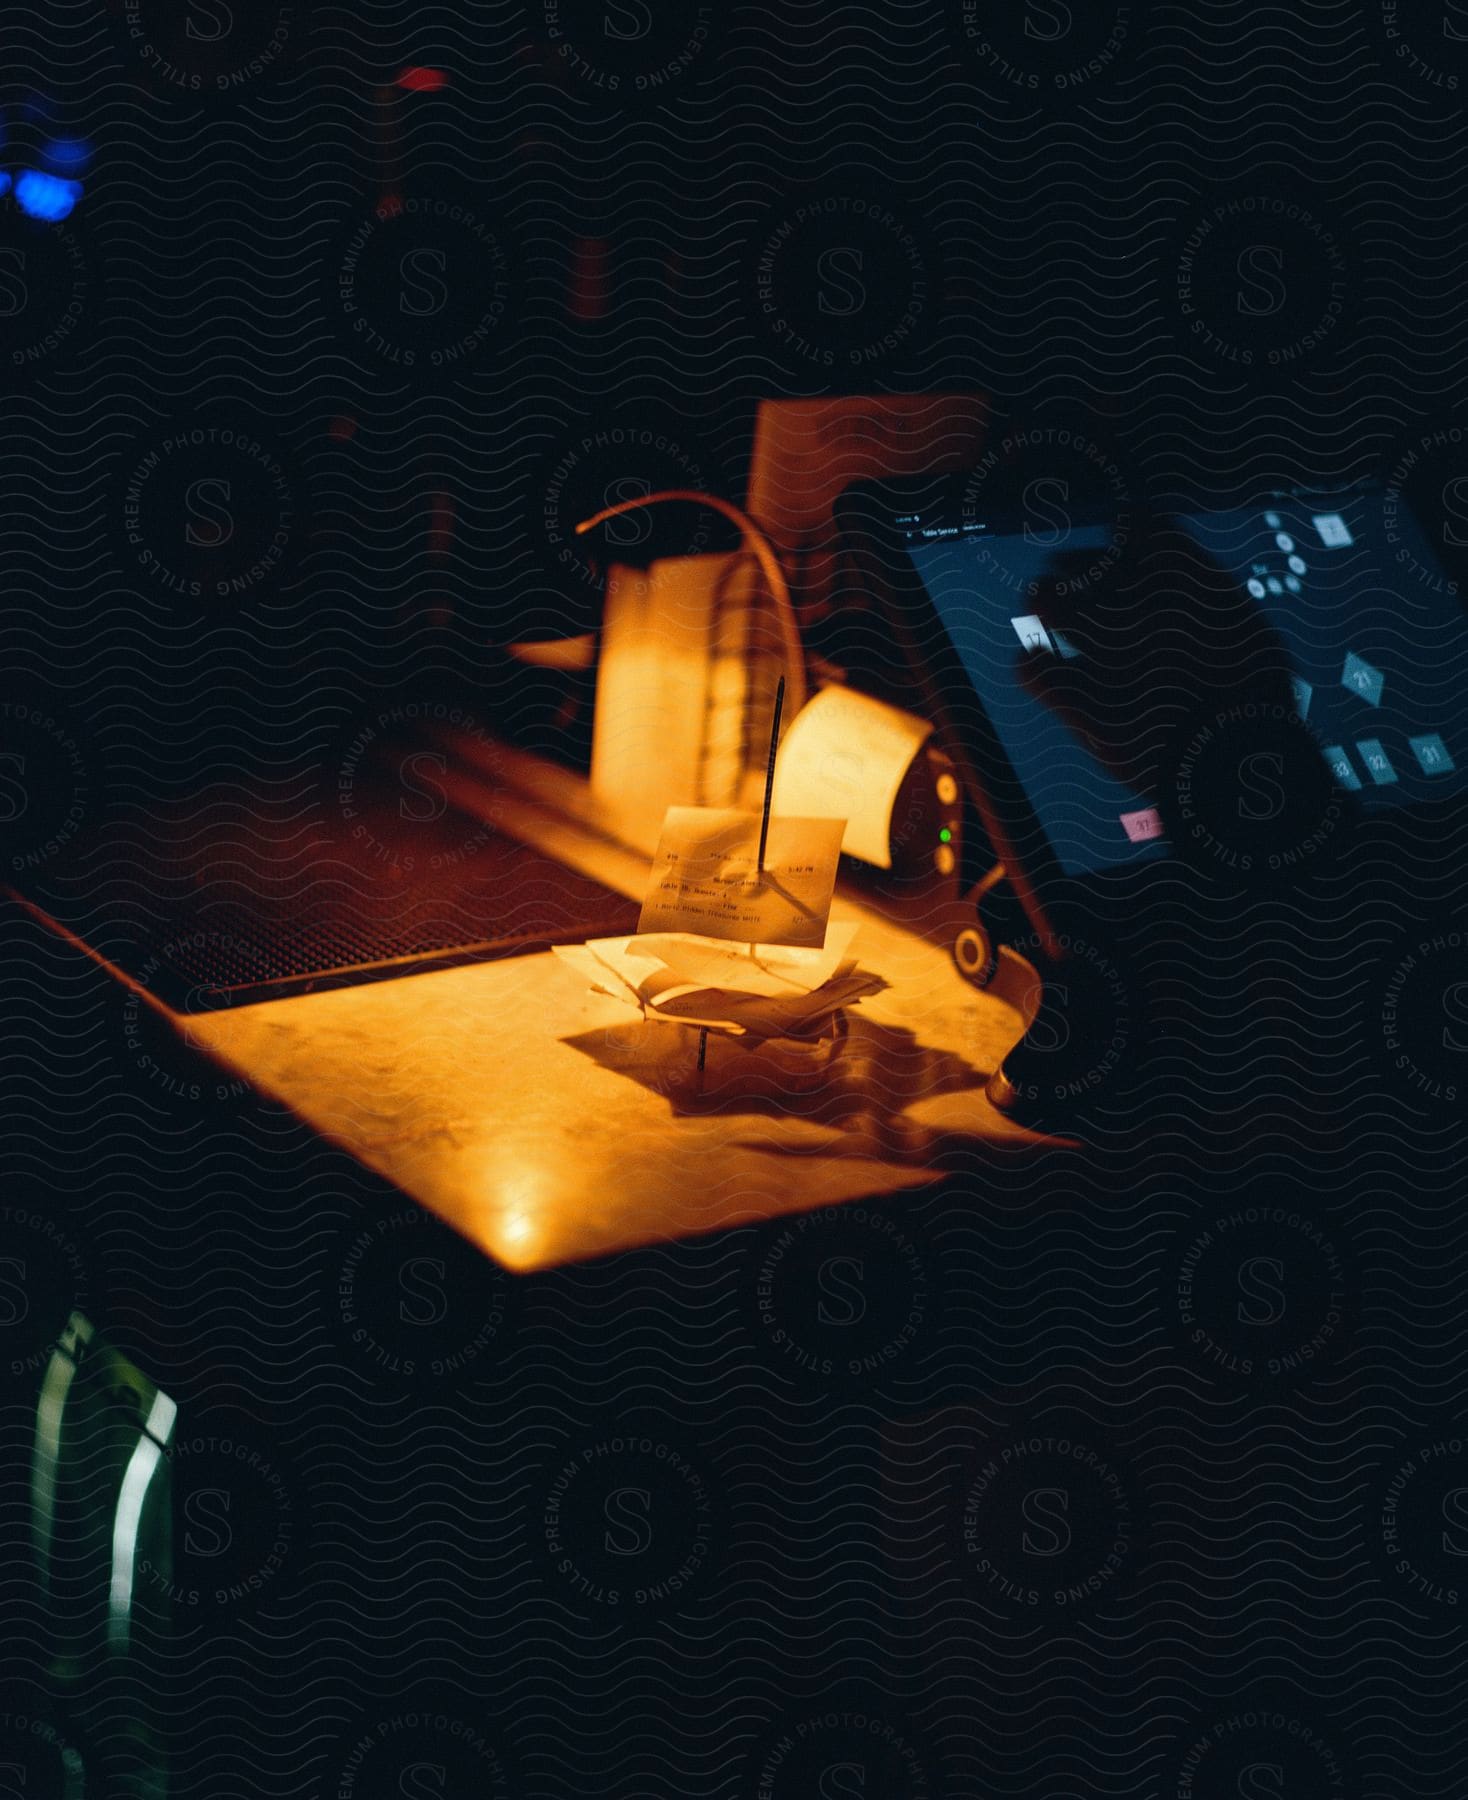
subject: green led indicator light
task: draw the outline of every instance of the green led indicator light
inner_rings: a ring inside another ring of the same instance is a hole
[[[945,827],[940,829],[939,836],[941,842],[945,844],[952,842],[952,831]]]

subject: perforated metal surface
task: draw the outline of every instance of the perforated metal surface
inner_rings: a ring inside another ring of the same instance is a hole
[[[335,830],[222,815],[116,828],[67,869],[52,875],[36,898],[82,938],[168,1002],[192,1010],[236,1000],[410,972],[414,963],[437,965],[636,928],[637,905],[542,853],[454,812],[405,830],[398,808],[384,803],[359,808],[351,828]]]

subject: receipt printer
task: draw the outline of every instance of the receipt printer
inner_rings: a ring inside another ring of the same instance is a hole
[[[930,723],[847,687],[829,686],[817,693],[794,720],[780,747],[772,810],[784,816],[846,818],[842,847],[846,875],[876,909],[932,940],[951,944],[960,889],[962,810],[960,787],[951,762],[934,741]]]

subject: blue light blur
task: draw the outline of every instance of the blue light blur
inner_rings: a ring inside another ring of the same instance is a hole
[[[82,193],[82,184],[37,170],[25,170],[15,181],[15,197],[23,212],[34,218],[50,222],[57,222],[69,216]]]
[[[10,190],[11,183],[11,178],[8,172],[0,171],[0,197]]]
[[[57,138],[47,142],[43,149],[43,159],[51,168],[66,174],[78,174],[83,171],[91,159],[92,147],[86,140],[79,138]]]

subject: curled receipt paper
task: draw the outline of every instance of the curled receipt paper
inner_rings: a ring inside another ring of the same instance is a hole
[[[933,728],[930,723],[861,693],[835,685],[822,690],[798,713],[781,746],[773,792],[774,813],[839,817],[846,821],[841,848],[847,853],[884,869],[892,867],[890,839],[893,809],[907,770]]]
[[[751,1038],[796,1035],[826,1028],[835,1011],[886,985],[878,978],[859,971],[849,953],[856,927],[850,924],[832,925],[822,947],[742,946],[677,932],[592,941],[583,946],[556,946],[553,954],[597,990],[640,1010],[646,1018],[702,1027]]]
[[[639,1010],[645,1018],[715,1030],[755,1042],[764,1038],[802,1036],[829,1030],[839,1009],[885,986],[879,978],[860,972],[849,953],[856,926],[829,922],[844,819],[769,818],[763,867],[758,863],[763,816],[734,809],[673,807],[666,814],[637,935],[555,947],[554,956],[598,991]]]

